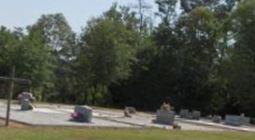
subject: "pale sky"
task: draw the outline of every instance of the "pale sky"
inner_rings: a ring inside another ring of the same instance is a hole
[[[100,15],[105,11],[109,9],[113,2],[117,2],[122,5],[129,5],[138,3],[136,0],[0,0],[0,25],[2,25],[12,29],[15,27],[20,27],[24,28],[29,25],[34,24],[37,20],[42,14],[63,13],[71,26],[75,32],[80,32],[82,27],[86,26],[86,22],[92,17],[95,17]],[[154,10],[155,12],[156,6],[153,0],[144,0],[153,6],[151,13],[152,15]]]

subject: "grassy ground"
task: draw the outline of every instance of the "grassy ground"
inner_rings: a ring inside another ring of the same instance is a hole
[[[151,129],[142,130],[138,130],[102,129],[81,129],[73,128],[75,129],[67,128],[6,128],[0,128],[0,140],[255,140],[255,134],[250,133],[224,132],[205,132],[183,131],[171,131]]]

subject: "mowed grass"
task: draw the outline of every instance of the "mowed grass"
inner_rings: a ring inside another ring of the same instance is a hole
[[[95,129],[61,128],[0,128],[0,140],[255,140],[255,134],[251,133],[233,132],[208,132],[186,131],[172,131],[152,129],[135,130],[121,129]]]

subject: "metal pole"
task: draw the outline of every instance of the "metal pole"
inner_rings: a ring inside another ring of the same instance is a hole
[[[7,106],[6,119],[5,126],[8,127],[9,126],[10,114],[10,110],[12,97],[13,93],[14,85],[15,71],[15,66],[12,67],[12,72],[11,76],[12,80],[11,78],[10,88],[10,92],[8,96]]]

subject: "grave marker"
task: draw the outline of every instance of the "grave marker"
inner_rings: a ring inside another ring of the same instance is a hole
[[[238,126],[245,125],[249,125],[250,123],[250,118],[249,117],[234,115],[226,115],[225,119],[225,123],[228,125]]]
[[[160,124],[173,125],[174,123],[175,116],[175,112],[173,111],[171,111],[171,105],[167,103],[163,103],[163,104],[160,108],[158,111],[157,109],[156,118],[155,122]]]
[[[183,118],[188,118],[189,114],[189,110],[187,109],[182,109],[180,112],[180,117]]]
[[[201,116],[201,112],[199,111],[192,111],[191,116],[192,114],[192,119],[197,120],[199,120]]]
[[[87,106],[76,106],[74,110],[74,113],[72,115],[73,120],[75,121],[82,122],[91,123],[92,121],[92,108],[91,108]]]
[[[33,110],[34,108],[34,106],[32,104],[33,101],[35,101],[35,97],[33,97],[32,93],[28,92],[22,92],[22,93],[18,95],[18,98],[21,105],[21,110],[25,111],[29,110]]]

